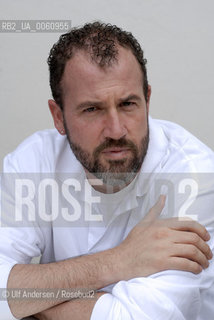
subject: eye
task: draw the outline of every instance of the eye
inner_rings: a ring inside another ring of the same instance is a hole
[[[84,109],[83,112],[87,113],[91,113],[97,111],[97,108],[95,107],[91,107]]]
[[[136,105],[136,103],[132,101],[125,101],[121,103],[121,106],[124,107],[132,107]]]

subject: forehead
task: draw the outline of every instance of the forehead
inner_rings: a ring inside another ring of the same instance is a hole
[[[115,61],[109,66],[101,67],[96,63],[92,61],[90,55],[83,51],[77,51],[74,56],[66,64],[62,80],[62,86],[64,99],[67,96],[73,99],[80,97],[86,96],[90,99],[94,94],[94,97],[105,92],[112,91],[116,89],[121,91],[121,94],[128,89],[128,90],[132,91],[140,88],[143,92],[143,77],[140,65],[131,51],[122,47],[119,47],[117,61]]]

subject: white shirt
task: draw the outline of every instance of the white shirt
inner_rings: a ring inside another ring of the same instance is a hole
[[[163,218],[175,215],[192,214],[202,223],[206,225],[212,237],[209,243],[214,252],[214,184],[213,180],[214,164],[214,155],[212,151],[181,127],[166,121],[150,119],[150,140],[148,152],[138,176],[128,187],[115,194],[102,194],[91,189],[93,196],[101,199],[101,203],[93,204],[92,209],[93,217],[104,220],[96,222],[85,219],[84,213],[89,211],[90,200],[84,198],[85,192],[77,192],[72,189],[75,197],[81,205],[81,210],[85,205],[86,209],[81,211],[81,218],[72,222],[65,219],[60,220],[61,212],[59,208],[57,219],[45,225],[34,223],[35,229],[27,220],[22,222],[22,227],[18,226],[14,228],[11,224],[14,207],[14,195],[10,189],[2,197],[2,227],[0,233],[0,288],[6,288],[9,274],[12,267],[18,263],[30,263],[32,257],[42,255],[41,264],[86,254],[90,254],[113,247],[120,243],[134,226],[148,211],[154,203],[161,192],[163,184],[168,197],[168,201],[161,215]],[[91,320],[99,320],[102,313],[102,320],[150,319],[179,320],[213,320],[214,308],[214,261],[211,261],[209,268],[196,275],[186,272],[173,270],[157,273],[148,277],[143,277],[117,283],[104,289],[109,292],[101,297],[97,302],[92,313]],[[44,179],[44,173],[62,173],[58,179],[63,181],[69,177],[76,177],[85,188],[90,188],[80,164],[74,156],[65,137],[58,134],[55,129],[36,133],[25,141],[12,153],[5,157],[3,173],[14,173],[17,177],[22,173],[37,173],[36,180]],[[0,301],[0,320],[7,320],[14,319],[6,301]],[[59,206],[64,203],[59,195]],[[175,203],[170,202],[175,195]],[[196,176],[197,171],[204,174]],[[4,227],[4,224],[11,227]]]

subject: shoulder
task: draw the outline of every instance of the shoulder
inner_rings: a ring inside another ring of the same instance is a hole
[[[189,132],[179,125],[165,120],[160,120],[150,119],[152,135],[152,139],[160,141],[164,150],[164,166],[166,170],[178,172],[184,172],[189,171],[194,172],[214,172],[214,152],[207,146]]]
[[[6,156],[4,160],[3,167],[3,172],[11,172],[15,171],[24,172],[55,172],[59,162],[68,154],[72,161],[77,161],[73,154],[71,150],[68,142],[66,136],[62,136],[58,133],[56,129],[46,129],[48,130],[39,131],[35,133],[26,139],[11,153]]]

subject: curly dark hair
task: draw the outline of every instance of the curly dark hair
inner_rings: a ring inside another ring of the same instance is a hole
[[[117,60],[118,52],[118,44],[123,47],[131,50],[139,63],[143,74],[143,88],[146,101],[147,101],[148,83],[146,65],[147,62],[144,58],[144,53],[139,43],[130,32],[123,31],[123,30],[115,25],[107,24],[97,21],[95,22],[86,24],[80,28],[74,28],[69,32],[60,36],[59,41],[53,45],[48,58],[48,62],[50,74],[50,85],[53,97],[57,104],[63,109],[63,100],[62,98],[63,94],[61,84],[61,82],[66,63],[74,54],[78,50],[83,50],[89,53],[93,61],[103,68],[107,67]]]

